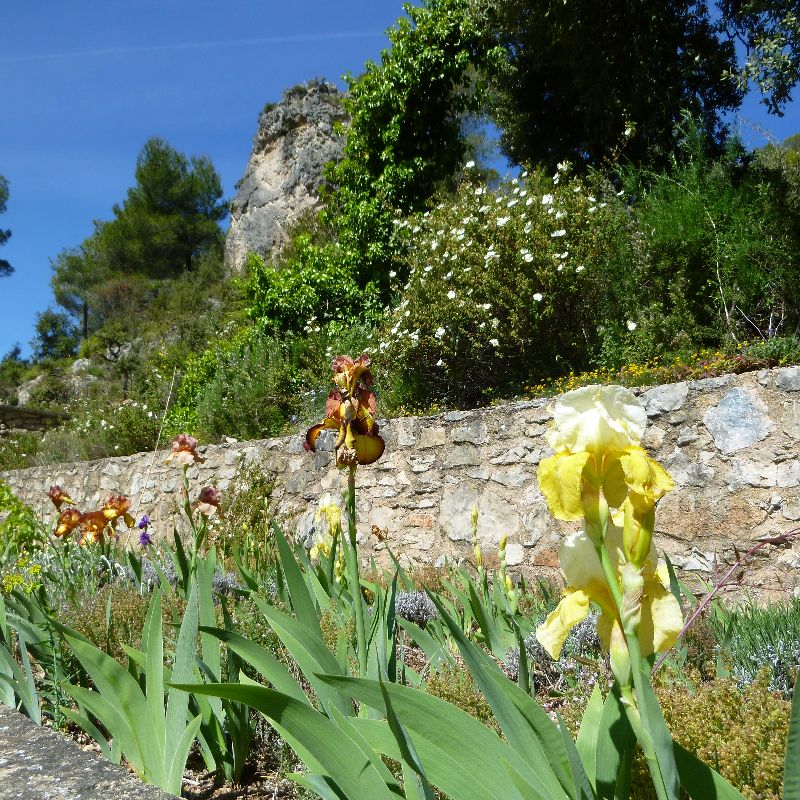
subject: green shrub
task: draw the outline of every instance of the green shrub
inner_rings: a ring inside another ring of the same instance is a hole
[[[241,440],[281,435],[321,414],[327,390],[322,388],[329,379],[331,356],[344,352],[362,352],[373,337],[370,325],[357,322],[351,325],[331,322],[324,326],[313,324],[302,334],[272,334],[261,326],[246,328],[230,335],[228,343],[208,349],[201,355],[188,360],[177,394],[176,402],[169,412],[165,430],[169,435],[187,430],[207,441],[230,435]]]
[[[428,693],[444,700],[459,708],[499,733],[500,729],[488,702],[478,688],[470,671],[462,664],[446,665],[439,671],[434,673],[429,677],[425,688]]]
[[[242,459],[239,463],[235,474],[223,492],[221,508],[222,513],[212,518],[206,541],[207,547],[216,546],[221,560],[228,561],[237,551],[247,556],[246,567],[257,574],[263,574],[265,568],[275,563],[276,557],[272,524],[271,502],[275,476],[265,470],[261,464],[248,462]]]
[[[465,407],[520,391],[526,383],[571,369],[586,369],[601,348],[600,321],[617,313],[618,294],[625,292],[615,274],[630,243],[631,225],[624,205],[609,185],[596,176],[586,179],[569,176],[567,166],[551,182],[538,172],[503,184],[495,193],[466,178],[457,192],[429,212],[396,222],[398,228],[408,239],[407,281],[400,288],[402,297],[380,337],[380,365],[396,404],[416,409],[437,401]]]
[[[244,284],[248,303],[247,311],[253,320],[267,321],[281,329],[298,332],[333,320],[352,319],[362,321],[376,318],[380,312],[376,285],[370,281],[362,289],[357,280],[358,275],[334,247],[319,247],[314,244],[309,234],[301,233],[294,236],[290,254],[284,254],[278,265],[268,264],[258,256],[251,253],[248,257],[248,277]]]
[[[709,346],[761,336],[766,338],[791,332],[797,327],[800,292],[798,265],[800,208],[789,200],[789,186],[784,176],[760,167],[735,139],[729,141],[726,153],[715,161],[708,156],[702,135],[686,120],[679,154],[670,170],[657,174],[631,170],[623,172],[624,185],[631,199],[640,230],[643,265],[635,295],[639,310],[633,319],[638,325],[629,347],[608,343],[607,364],[623,353],[626,360],[642,360],[674,350]]]
[[[32,549],[40,534],[40,526],[32,509],[17,498],[7,484],[0,480],[0,564],[10,556],[15,556]]]
[[[781,692],[786,697],[790,696],[800,668],[800,598],[792,598],[791,602],[764,606],[748,603],[738,607],[720,610],[709,618],[709,623],[720,645],[720,659],[741,686],[753,682],[766,668],[770,690]]]
[[[750,800],[779,800],[782,796],[783,765],[788,731],[790,703],[769,689],[769,674],[764,670],[751,685],[740,689],[734,680],[721,679],[699,684],[689,693],[684,685],[664,686],[657,691],[667,723],[675,740],[718,771]],[[655,797],[642,757],[634,769],[640,779],[636,784],[631,796],[637,800],[650,800]]]

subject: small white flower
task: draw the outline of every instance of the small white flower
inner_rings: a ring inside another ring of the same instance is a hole
[[[533,295],[533,299],[537,302],[541,302],[544,296],[540,293],[536,293],[534,294]]]
[[[552,238],[559,238],[565,236],[567,232],[566,231],[565,229],[559,229],[550,234]]]
[[[505,216],[507,217],[501,217],[497,219],[496,223],[498,227],[502,227],[505,226],[510,219],[510,217]]]
[[[454,290],[450,290],[447,294],[447,297],[452,300],[453,298],[454,300],[456,296],[456,292]]]
[[[585,268],[585,266],[583,265],[579,265],[576,269],[576,273],[582,272]]]
[[[554,215],[556,219],[560,219],[566,216],[566,212],[559,210]]]
[[[431,250],[436,250],[439,244],[437,240],[433,240],[431,243]]]
[[[546,206],[552,204],[553,200],[553,195],[551,194],[546,194],[542,197],[541,201],[542,205]]]
[[[441,358],[436,362],[436,366],[438,367],[442,367],[444,362],[443,361]]]
[[[631,332],[635,331],[637,327],[637,323],[631,320],[627,320],[626,324],[629,331]]]
[[[470,169],[475,167],[475,163],[472,159],[465,164],[465,168]]]
[[[389,277],[392,278],[393,278],[397,276],[397,272],[393,270],[391,272],[390,270]]]
[[[487,311],[491,309],[491,304],[489,303],[485,303],[480,306],[484,309],[482,310],[487,310]]]
[[[489,340],[490,345],[494,347],[498,347],[499,345],[499,340],[495,338],[493,338]]]
[[[527,206],[529,206],[533,203],[533,199],[532,197],[528,197],[525,202],[526,207]]]
[[[526,253],[524,256],[524,260],[526,263],[530,263],[534,260],[534,256],[530,253]]]
[[[511,208],[517,204],[518,200],[514,199],[507,203],[507,208]]]
[[[443,327],[439,327],[436,331],[434,335],[435,335],[435,338],[439,339],[443,337],[445,333],[445,329]]]
[[[474,194],[475,196],[479,196],[483,194],[484,192],[484,188],[480,187],[474,190]]]

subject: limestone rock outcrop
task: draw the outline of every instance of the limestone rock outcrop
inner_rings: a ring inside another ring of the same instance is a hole
[[[249,251],[267,258],[285,243],[287,227],[304,212],[317,206],[325,163],[340,157],[345,138],[334,132],[335,123],[346,124],[349,119],[341,104],[341,95],[334,84],[320,79],[287,90],[279,103],[268,105],[261,114],[249,161],[232,202],[230,225],[226,240],[225,257],[226,267],[229,272],[241,271]]]

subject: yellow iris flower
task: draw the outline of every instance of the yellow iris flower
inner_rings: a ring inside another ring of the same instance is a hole
[[[554,427],[545,435],[555,454],[542,460],[538,467],[538,482],[553,516],[560,520],[573,521],[587,517],[587,533],[597,541],[599,535],[593,528],[593,519],[588,516],[596,506],[600,491],[609,507],[627,510],[625,543],[628,556],[637,566],[641,566],[650,546],[656,501],[675,486],[665,469],[649,456],[640,445],[646,422],[646,413],[639,399],[625,387],[592,385],[567,393],[557,402],[554,413]]]
[[[592,602],[599,606],[601,613],[598,625],[598,633],[605,648],[614,654],[615,646],[625,648],[619,617],[594,544],[583,530],[567,536],[562,543],[559,555],[561,568],[567,583],[567,587],[558,606],[536,630],[536,637],[552,658],[558,659],[565,640],[571,629],[588,615]],[[638,637],[643,657],[666,650],[674,644],[683,625],[682,613],[678,602],[669,590],[669,584],[665,563],[656,561],[655,549],[652,544],[643,565],[637,569],[626,560],[622,544],[622,529],[611,523],[603,544],[616,568],[622,588],[629,584],[631,570],[639,579],[641,595],[625,594],[625,602],[638,618]]]

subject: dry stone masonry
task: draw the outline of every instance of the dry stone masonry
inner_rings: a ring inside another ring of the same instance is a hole
[[[501,535],[508,534],[508,564],[527,573],[557,575],[557,548],[570,524],[553,520],[536,482],[537,463],[551,452],[543,436],[551,420],[552,400],[534,400],[473,411],[386,420],[380,427],[388,446],[382,460],[357,472],[360,555],[387,560],[386,545],[406,563],[426,564],[463,559],[470,553],[470,514],[474,503],[479,507],[478,537],[486,551],[495,551]],[[644,445],[672,473],[678,487],[659,503],[657,515],[657,543],[695,584],[712,578],[715,571],[762,536],[783,533],[800,526],[800,366],[660,386],[640,391],[649,419]],[[168,537],[180,498],[180,472],[163,463],[166,452],[0,473],[22,499],[49,514],[45,493],[51,483],[61,483],[82,506],[100,503],[109,492],[119,490],[132,496],[134,509],[151,517],[157,535]],[[314,454],[304,452],[302,434],[292,437],[205,447],[206,464],[190,469],[193,488],[212,483],[225,490],[241,460],[260,463],[277,477],[273,500],[277,515],[303,540],[313,533],[315,506],[325,491],[335,496],[345,485],[345,475],[334,467],[331,438]],[[800,543],[758,558],[744,579],[758,597],[800,596]],[[387,534],[385,544],[370,533],[374,525]]]

